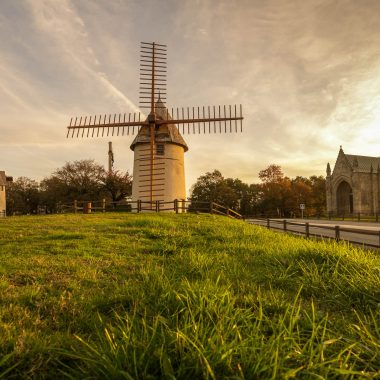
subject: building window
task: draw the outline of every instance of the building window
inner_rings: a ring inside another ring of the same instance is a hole
[[[156,147],[156,155],[158,155],[163,156],[165,152],[165,145],[163,144],[157,144]]]

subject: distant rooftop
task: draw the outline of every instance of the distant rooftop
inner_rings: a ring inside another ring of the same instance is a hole
[[[12,182],[13,180],[13,178],[9,176],[7,176],[5,175],[5,171],[0,171],[0,185],[3,186],[7,185],[7,182]]]
[[[380,157],[361,156],[357,155],[351,155],[345,154],[346,157],[353,168],[356,166],[355,161],[356,159],[357,165],[357,169],[362,172],[370,172],[371,170],[371,164],[374,171],[378,172],[377,171],[378,166],[380,166]]]

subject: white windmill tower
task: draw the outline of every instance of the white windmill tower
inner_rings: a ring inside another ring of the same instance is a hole
[[[131,145],[134,155],[132,197],[132,201],[138,200],[151,202],[152,201],[171,202],[176,199],[181,200],[186,200],[184,158],[184,154],[188,149],[187,145],[174,123],[160,124],[154,131],[154,143],[153,154],[151,154],[151,141],[150,130],[148,126],[142,126]],[[160,121],[173,119],[164,105],[160,97],[155,104],[155,118]]]
[[[166,45],[141,42],[140,75],[140,108],[147,108],[151,111],[145,120],[141,120],[141,114],[109,115],[71,119],[67,135],[73,137],[97,137],[107,135],[134,135],[136,126],[137,135],[131,145],[134,155],[132,200],[141,202],[146,205],[140,209],[154,210],[158,201],[169,202],[186,198],[185,184],[184,155],[188,147],[181,134],[202,133],[202,134],[235,132],[242,131],[242,107],[221,106],[171,109],[171,114],[164,103],[166,99]]]

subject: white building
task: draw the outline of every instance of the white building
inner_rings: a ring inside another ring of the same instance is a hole
[[[8,177],[6,176],[4,171],[0,171],[0,217],[6,216],[6,187],[8,183],[12,181],[12,177]]]
[[[187,145],[175,124],[162,124],[154,131],[153,155],[150,153],[152,148],[151,143],[150,128],[147,126],[143,126],[132,143],[131,148],[134,152],[133,182],[132,193],[132,201],[140,200],[150,202],[160,201],[161,202],[172,202],[176,199],[181,201],[186,199],[184,160],[184,154],[188,149]],[[156,102],[155,117],[160,120],[171,119],[171,116],[160,99]]]

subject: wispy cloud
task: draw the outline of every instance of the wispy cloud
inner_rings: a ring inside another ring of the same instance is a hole
[[[62,0],[58,2],[54,0],[45,0],[37,1],[29,0],[29,4],[33,13],[36,27],[54,43],[54,49],[65,62],[68,68],[78,73],[80,78],[83,80],[83,72],[87,74],[97,81],[100,86],[112,96],[113,100],[117,102],[120,106],[126,106],[134,111],[137,110],[136,105],[115,86],[108,78],[106,73],[99,71],[100,64],[98,59],[88,41],[88,32],[82,18],[78,15],[72,2],[68,0]]]
[[[327,160],[333,162],[341,143],[349,153],[378,155],[380,112],[380,63],[378,18],[380,2],[376,0],[236,0],[212,0],[164,1],[144,0],[137,2],[117,1],[27,0],[16,2],[6,0],[0,4],[0,111],[0,145],[15,147],[8,151],[7,165],[16,175],[24,170],[15,155],[23,154],[45,163],[28,169],[31,176],[58,167],[65,160],[93,157],[101,161],[104,157],[104,140],[64,141],[65,126],[71,114],[80,114],[135,111],[138,94],[138,42],[155,40],[168,44],[168,99],[171,106],[182,106],[243,103],[244,117],[244,135],[224,136],[185,136],[190,148],[186,158],[188,187],[204,171],[218,168],[227,176],[239,176],[248,181],[255,181],[259,170],[274,162],[282,165],[285,171],[291,175],[323,174]],[[129,149],[130,140],[117,139],[115,145],[117,161],[121,168],[132,168],[133,156]]]

